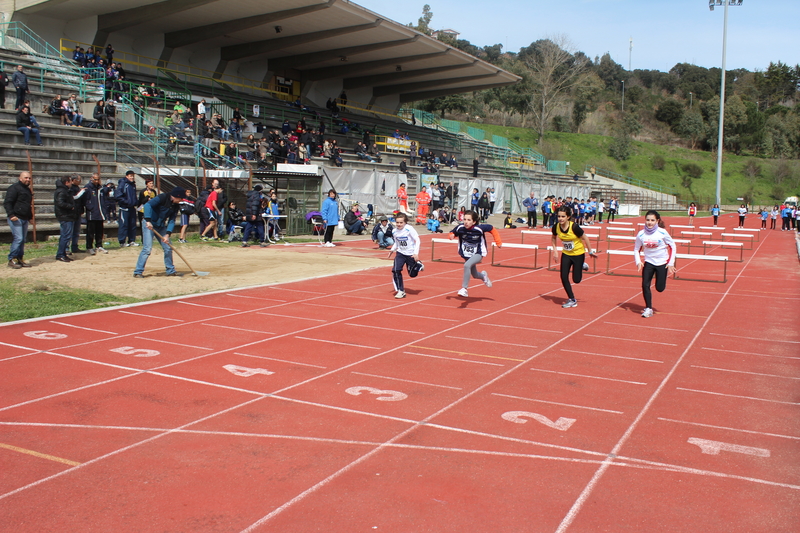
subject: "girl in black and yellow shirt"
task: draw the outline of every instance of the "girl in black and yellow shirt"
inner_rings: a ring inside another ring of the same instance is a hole
[[[557,221],[552,230],[552,235],[553,262],[559,262],[559,255],[556,247],[557,243],[556,237],[560,238],[563,250],[560,259],[560,271],[562,284],[568,296],[568,300],[562,305],[563,308],[576,307],[577,303],[569,281],[569,272],[571,267],[573,283],[578,284],[582,281],[582,270],[588,270],[588,266],[585,262],[585,254],[596,255],[592,252],[590,243],[582,228],[570,220],[572,213],[571,207],[562,206],[557,209]]]

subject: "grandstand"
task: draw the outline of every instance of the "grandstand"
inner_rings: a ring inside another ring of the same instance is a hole
[[[613,196],[648,207],[662,207],[655,195],[584,176],[577,184],[564,162],[551,162],[498,136],[490,142],[475,130],[402,105],[415,100],[515,83],[515,76],[348,2],[310,4],[282,11],[278,2],[245,3],[236,16],[244,16],[249,8],[262,11],[244,25],[243,18],[217,24],[211,32],[201,22],[220,17],[199,2],[190,9],[187,4],[162,2],[119,10],[98,2],[89,2],[99,15],[84,31],[83,41],[64,38],[72,2],[40,2],[14,13],[14,22],[1,24],[0,59],[5,72],[21,63],[29,74],[31,108],[43,128],[44,147],[25,147],[14,127],[14,110],[0,110],[5,143],[0,156],[6,164],[0,171],[0,189],[5,190],[29,164],[34,173],[38,229],[44,234],[58,230],[52,215],[52,190],[57,177],[66,173],[89,174],[99,169],[104,179],[117,178],[130,167],[142,176],[158,174],[161,188],[179,185],[196,190],[212,177],[224,177],[229,197],[236,200],[249,188],[254,178],[282,189],[281,197],[300,199],[288,218],[288,232],[304,232],[304,213],[319,206],[319,190],[335,183],[340,192],[360,191],[379,174],[384,180],[385,194],[350,198],[372,203],[387,210],[394,205],[390,185],[407,180],[412,195],[417,189],[416,176],[401,176],[397,166],[407,154],[391,144],[391,133],[398,129],[423,148],[455,155],[461,166],[457,169],[441,168],[439,180],[458,182],[460,190],[497,188],[503,207],[517,212],[529,191],[577,196]],[[326,125],[325,139],[335,139],[344,151],[342,169],[332,168],[328,160],[314,157],[312,173],[255,169],[245,161],[224,169],[218,152],[202,157],[191,143],[170,143],[162,124],[175,99],[195,105],[204,98],[210,110],[228,120],[239,107],[257,131],[278,130],[285,119],[293,124],[303,118]],[[126,96],[118,107],[116,130],[67,127],[42,112],[55,94],[78,93],[83,102],[83,111],[89,122],[94,103],[104,92],[92,75],[78,69],[70,57],[75,46],[99,45],[115,42],[114,60],[121,62],[127,74]],[[366,130],[383,151],[381,163],[359,161],[351,152]],[[164,96],[150,100],[143,110],[130,105],[129,96],[142,84],[155,84]],[[346,89],[351,94],[335,116],[324,106],[326,98],[341,96]],[[165,45],[161,51],[145,47],[134,37],[152,31],[154,43],[163,35]],[[221,59],[199,68],[198,54]],[[472,160],[480,161],[479,179],[472,178]],[[254,40],[268,31],[274,36],[279,26],[281,37]],[[340,132],[343,121],[352,126],[347,133]],[[230,35],[235,33],[241,44],[230,44]],[[152,56],[131,52],[146,48]],[[255,63],[262,64],[262,72],[253,72]],[[200,28],[207,39],[195,38]],[[13,108],[13,94],[6,97]],[[303,108],[292,105],[298,98]],[[387,31],[398,34],[389,40]],[[9,232],[3,223],[0,232]]]

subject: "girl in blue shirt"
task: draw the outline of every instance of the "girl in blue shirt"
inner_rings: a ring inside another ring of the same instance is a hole
[[[717,227],[718,218],[720,214],[720,208],[718,204],[715,204],[711,209],[711,213],[713,217],[713,225]]]

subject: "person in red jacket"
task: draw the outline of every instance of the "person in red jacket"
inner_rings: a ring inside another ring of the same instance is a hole
[[[426,224],[431,198],[431,197],[424,186],[415,197],[417,208],[416,224]]]
[[[408,213],[408,202],[407,204],[408,194],[406,188],[405,183],[401,183],[397,191],[397,195],[400,209],[403,212]]]

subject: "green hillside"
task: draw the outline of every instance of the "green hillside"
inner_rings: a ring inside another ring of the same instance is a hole
[[[493,135],[504,136],[522,147],[530,147],[550,159],[568,161],[571,169],[581,174],[587,164],[623,175],[676,189],[683,202],[695,201],[701,204],[713,203],[716,189],[716,154],[697,150],[633,141],[634,153],[627,161],[619,162],[609,156],[608,150],[613,138],[597,135],[551,132],[547,132],[541,145],[536,144],[537,133],[532,129],[473,123],[465,123],[471,126],[485,130],[489,139]],[[740,196],[756,205],[764,205],[782,201],[788,196],[800,194],[800,161],[767,159],[725,153],[723,157],[722,204],[735,204]],[[685,165],[695,163],[702,172],[698,177],[689,176],[690,169],[684,169]]]

